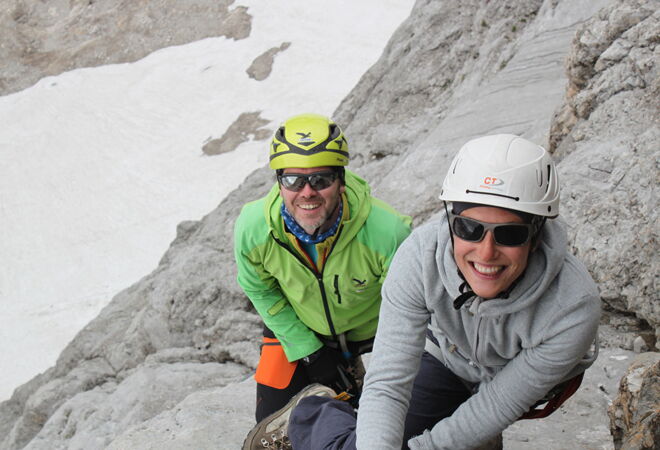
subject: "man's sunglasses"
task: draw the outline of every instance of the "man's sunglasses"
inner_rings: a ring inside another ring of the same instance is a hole
[[[536,226],[531,224],[515,223],[502,223],[492,224],[461,216],[457,216],[450,213],[449,217],[451,229],[456,236],[463,240],[471,242],[481,242],[487,231],[491,231],[496,244],[503,246],[515,247],[525,245],[531,238],[536,230]]]
[[[278,175],[277,178],[281,186],[290,191],[297,192],[301,191],[308,182],[313,190],[318,191],[323,190],[331,186],[338,176],[338,172],[317,172],[319,173],[301,174],[290,173]]]

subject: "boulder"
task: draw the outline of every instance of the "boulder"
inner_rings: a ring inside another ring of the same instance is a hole
[[[644,353],[636,357],[622,378],[620,382],[618,395],[608,410],[610,421],[610,430],[613,437],[615,449],[636,450],[656,449],[660,447],[660,353]]]

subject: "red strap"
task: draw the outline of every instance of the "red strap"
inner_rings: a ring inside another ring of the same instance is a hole
[[[537,419],[546,417],[553,413],[557,409],[569,398],[577,391],[583,379],[584,373],[582,373],[574,377],[563,383],[562,390],[549,399],[543,408],[532,407],[529,411],[524,414],[517,420],[530,419]]]

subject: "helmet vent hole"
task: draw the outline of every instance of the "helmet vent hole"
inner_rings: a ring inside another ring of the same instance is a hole
[[[547,194],[550,184],[551,167],[552,166],[548,164],[547,167],[547,175],[548,183],[546,184],[546,188],[545,191]]]
[[[335,124],[330,124],[329,127],[329,138],[330,140],[334,140],[339,137],[340,133],[340,131],[339,127]]]

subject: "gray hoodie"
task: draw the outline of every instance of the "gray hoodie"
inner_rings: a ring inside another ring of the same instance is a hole
[[[401,449],[404,420],[408,407],[412,386],[426,342],[426,331],[429,327],[440,344],[430,350],[455,374],[467,381],[480,384],[477,393],[457,409],[454,414],[408,442],[410,448],[427,450],[471,448],[499,433],[515,421],[554,386],[582,372],[593,363],[597,354],[596,336],[600,313],[600,303],[597,287],[583,265],[568,252],[566,232],[558,220],[550,220],[545,225],[538,248],[531,254],[525,274],[511,292],[509,298],[484,300],[477,297],[457,311],[453,306],[461,282],[454,259],[446,218],[416,229],[401,246],[394,258],[383,286],[379,325],[360,403],[357,426],[357,449]]]

